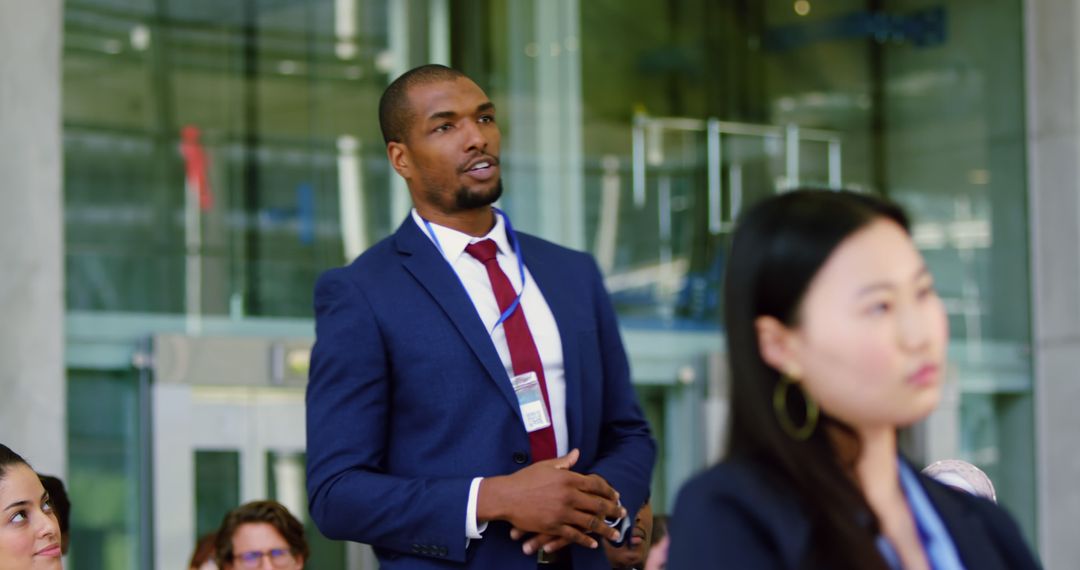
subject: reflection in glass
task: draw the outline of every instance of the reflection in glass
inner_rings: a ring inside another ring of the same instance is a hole
[[[64,122],[68,305],[73,310],[155,312],[202,315],[310,317],[310,288],[321,269],[342,263],[361,246],[387,234],[398,221],[387,219],[389,176],[375,117],[378,95],[388,79],[377,63],[387,48],[385,1],[223,2],[160,0],[117,4],[106,0],[78,0],[65,4]],[[338,199],[341,185],[352,201]],[[344,235],[341,220],[351,220]]]
[[[227,513],[241,504],[240,495],[240,453],[236,451],[218,451],[196,450],[194,459],[195,475],[195,503],[196,525],[193,541],[208,533],[216,531]]]
[[[69,371],[68,396],[69,471],[67,485],[72,504],[70,559],[77,568],[88,570],[137,570],[140,558],[139,527],[149,522],[139,519],[139,460],[138,454],[139,398],[136,382],[129,372]]]

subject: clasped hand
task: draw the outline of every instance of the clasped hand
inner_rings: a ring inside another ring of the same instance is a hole
[[[592,534],[615,541],[620,537],[619,531],[608,526],[604,519],[618,519],[626,516],[626,510],[618,505],[619,495],[601,476],[594,474],[584,475],[569,470],[579,458],[580,451],[574,449],[565,456],[535,463],[510,475],[483,479],[478,496],[477,514],[480,521],[505,520],[512,525],[511,537],[516,540],[529,536],[523,546],[525,554],[530,555],[542,548],[545,552],[553,552],[573,543],[595,549],[600,545]]]

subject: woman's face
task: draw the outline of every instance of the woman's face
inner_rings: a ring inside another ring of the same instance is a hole
[[[303,568],[304,562],[302,557],[292,554],[289,544],[273,525],[266,523],[245,523],[236,528],[232,538],[234,558],[231,565],[226,565],[226,569],[240,570],[249,568],[287,570],[299,570]]]
[[[842,241],[813,279],[803,299],[796,326],[786,327],[767,317],[758,318],[758,329],[766,362],[795,379],[824,412],[859,430],[909,425],[926,417],[939,402],[948,333],[945,311],[920,254],[902,228],[890,220],[875,221]]]
[[[17,570],[58,569],[62,568],[60,543],[61,537],[57,521],[37,474],[26,465],[10,465],[0,482],[0,560],[0,570]]]

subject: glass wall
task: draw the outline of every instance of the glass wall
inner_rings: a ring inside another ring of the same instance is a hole
[[[65,4],[64,121],[68,308],[75,311],[127,311],[245,316],[310,317],[310,289],[319,271],[346,260],[339,204],[348,200],[352,210],[345,229],[360,247],[386,234],[395,222],[388,218],[389,177],[375,116],[378,98],[393,63],[387,51],[386,2],[270,1],[73,0]],[[348,4],[352,14],[339,15],[340,4]]]
[[[66,484],[72,504],[70,566],[82,570],[110,570],[116,568],[139,568],[140,528],[147,523],[141,516],[142,489],[146,482],[139,479],[140,465],[144,459],[139,452],[141,414],[138,384],[131,374],[72,369],[69,373],[68,394],[69,471]]]
[[[379,95],[390,77],[400,72],[412,28],[425,26],[428,10],[398,10],[386,0],[243,0],[235,2],[159,0],[71,0],[64,3],[63,102],[66,310],[95,334],[69,337],[69,417],[70,485],[74,506],[72,568],[143,569],[151,558],[152,541],[140,532],[152,526],[146,491],[154,465],[143,451],[140,417],[138,374],[133,366],[141,340],[157,332],[182,330],[192,334],[297,337],[297,327],[310,335],[311,291],[318,273],[350,259],[401,222],[391,214],[393,190],[375,115]],[[223,513],[239,502],[237,452],[198,451],[192,459],[194,488],[174,491],[189,494],[197,518],[190,539],[217,526]],[[327,541],[308,523],[320,567],[344,567],[344,545]],[[265,356],[237,356],[237,366],[265,366]],[[390,20],[399,44],[391,47]]]
[[[587,244],[607,268],[624,323],[641,327],[719,326],[719,292],[729,220],[739,207],[767,194],[798,185],[845,187],[886,194],[904,204],[913,215],[915,239],[927,258],[946,303],[952,331],[951,375],[959,395],[946,401],[939,419],[913,451],[919,461],[958,455],[983,467],[997,483],[1001,500],[1018,517],[1030,539],[1034,537],[1033,445],[1025,172],[1021,3],[813,1],[715,2],[692,0],[662,3],[601,1],[581,2],[581,52]]]
[[[941,41],[925,47],[914,43],[888,47],[880,57],[885,85],[882,108],[884,165],[881,173],[889,193],[916,213],[915,237],[927,257],[949,311],[953,343],[950,359],[960,389],[958,407],[958,454],[982,467],[998,486],[1000,499],[1020,521],[1031,543],[1035,535],[1034,451],[1030,343],[1031,338],[1023,76],[1022,9],[1021,2],[950,3],[945,7],[926,1],[897,2],[897,9],[910,15],[940,12],[947,23]]]

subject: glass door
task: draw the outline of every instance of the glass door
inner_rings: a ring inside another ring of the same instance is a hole
[[[176,567],[189,557],[197,538],[216,529],[227,511],[250,500],[272,499],[281,503],[306,526],[313,567],[332,569],[363,569],[375,568],[366,547],[326,539],[318,532],[308,516],[305,476],[305,421],[304,388],[310,341],[223,337],[193,337],[182,335],[158,335],[154,340],[154,385],[152,391],[154,559],[157,568]]]

